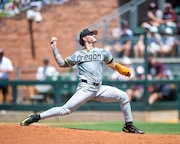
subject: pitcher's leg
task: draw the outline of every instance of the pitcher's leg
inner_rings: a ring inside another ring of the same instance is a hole
[[[96,96],[93,100],[104,102],[117,102],[119,103],[124,116],[125,122],[129,122],[132,121],[131,107],[130,105],[129,98],[126,92],[123,91],[114,87],[108,86],[102,85],[104,86],[101,86]]]
[[[48,117],[59,116],[57,115],[61,116],[69,114],[76,110],[77,108],[91,99],[95,95],[94,92],[92,92],[88,91],[88,92],[81,89],[82,90],[78,90],[63,106],[58,107],[54,107],[41,113],[40,114],[41,119],[48,118]]]
[[[136,127],[134,126],[132,117],[131,108],[128,95],[127,94],[127,93],[114,87],[108,86],[101,86],[96,96],[97,97],[92,100],[95,100],[105,102],[119,102],[120,106],[124,116],[125,122],[125,123],[122,129],[125,132],[129,133],[133,133],[144,134],[144,132]]]
[[[133,120],[131,110],[130,102],[125,102],[127,103],[122,103],[124,104],[120,103],[120,106],[124,116],[125,122],[132,122]]]

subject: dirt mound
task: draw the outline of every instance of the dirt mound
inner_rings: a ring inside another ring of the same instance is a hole
[[[121,132],[110,132],[104,131],[82,130],[74,129],[60,128],[47,126],[43,126],[33,125],[25,127],[22,127],[17,124],[4,124],[0,125],[0,144],[10,144],[14,143],[19,144],[60,144],[110,144],[127,144],[131,143],[136,144],[173,144],[180,143],[180,139],[179,135],[157,134],[146,134],[142,135],[134,134],[129,134]]]

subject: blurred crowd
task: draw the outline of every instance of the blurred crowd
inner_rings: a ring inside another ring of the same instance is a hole
[[[57,4],[62,5],[67,2],[69,1],[67,0],[1,0],[0,5],[0,13],[2,12],[7,14],[9,16],[14,16],[18,14],[22,11],[23,11],[34,8],[35,6],[37,11],[40,11],[44,5]]]
[[[175,84],[167,83],[156,83],[158,84],[149,85],[148,88],[149,97],[148,102],[150,105],[157,101],[169,101],[176,100],[177,98],[176,88]],[[169,69],[165,67],[164,63],[160,62],[153,54],[149,53],[148,56],[148,63],[147,67],[148,67],[147,75],[147,79],[150,80],[169,80],[173,79],[172,71]],[[131,59],[127,57],[124,57],[118,62],[125,66],[131,69],[132,74],[131,77],[126,77],[121,75],[120,76],[118,72],[111,73],[113,74],[108,79],[121,81],[134,80],[145,80],[146,76],[145,70],[145,66],[144,64],[140,64],[135,67]],[[132,84],[126,84],[125,82],[125,90],[127,93],[129,97],[130,101],[144,101],[145,99],[144,94],[145,90],[145,86],[144,83]],[[122,85],[124,84],[119,84]]]
[[[132,72],[132,74],[130,78],[125,77],[115,72],[108,79],[121,81],[132,80],[143,80],[146,78],[145,71],[145,67],[144,63],[134,66],[131,58],[144,58],[145,54],[145,45],[144,32],[146,32],[147,40],[147,56],[148,64],[147,79],[152,80],[160,80],[173,79],[172,69],[166,68],[164,63],[159,61],[158,58],[178,58],[180,39],[179,35],[180,33],[180,22],[178,19],[178,13],[176,13],[171,3],[168,2],[164,4],[164,9],[161,11],[156,3],[153,2],[149,4],[147,12],[147,19],[139,25],[143,30],[141,34],[136,35],[129,27],[128,21],[121,19],[119,25],[111,29],[109,36],[109,40],[104,48],[112,52],[112,53],[119,61],[123,65],[130,68]],[[149,85],[148,90],[149,95],[148,102],[150,105],[158,101],[169,101],[177,99],[176,86],[170,83],[165,84],[163,83],[157,83],[159,84]],[[144,93],[145,88],[143,83],[141,84],[126,84],[125,89],[129,97],[130,101],[141,101],[145,100]],[[135,36],[138,39],[134,39]]]
[[[143,30],[141,34],[136,35],[129,27],[128,21],[121,19],[119,25],[111,30],[109,36],[109,40],[105,46],[104,48],[111,51],[114,55],[116,57],[120,57],[122,56],[127,57],[131,57],[140,58],[144,57],[145,46],[144,41],[144,33],[146,30],[147,34],[147,49],[148,53],[152,53],[156,56],[165,57],[178,57],[178,48],[180,37],[177,36],[180,34],[180,20],[178,20],[178,15],[174,10],[171,4],[171,3],[165,3],[164,5],[164,9],[162,10],[158,9],[158,7],[156,3],[150,3],[147,11],[147,15],[146,19],[140,26]]]

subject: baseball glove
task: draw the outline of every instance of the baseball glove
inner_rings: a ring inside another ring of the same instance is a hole
[[[116,63],[115,68],[119,73],[125,76],[130,77],[131,75],[131,70],[129,68],[122,65],[118,63]]]

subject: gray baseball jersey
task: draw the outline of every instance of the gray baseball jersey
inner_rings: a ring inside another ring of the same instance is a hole
[[[76,52],[71,56],[65,59],[66,63],[67,63],[72,66],[74,65],[78,65],[79,75],[80,79],[84,79],[89,81],[87,82],[93,82],[98,83],[102,82],[102,67],[104,62],[107,63],[111,62],[113,58],[110,52],[103,49],[100,49],[95,47],[89,51],[85,49],[81,50],[80,50]]]
[[[124,115],[125,121],[128,122],[132,121],[131,109],[129,101],[127,94],[123,91],[117,88],[111,86],[103,85],[102,84],[102,69],[103,63],[110,63],[114,60],[110,52],[106,50],[95,47],[89,51],[85,49],[75,52],[72,56],[68,57],[64,60],[62,58],[57,49],[58,48],[53,48],[53,50],[54,56],[57,62],[61,67],[72,66],[77,65],[77,66],[79,70],[79,75],[80,81],[77,87],[77,90],[71,98],[62,106],[58,107],[54,107],[48,110],[41,113],[40,114],[41,119],[59,115],[61,116],[72,113],[73,112],[79,107],[83,104],[91,100],[94,100],[104,102],[118,102]]]

